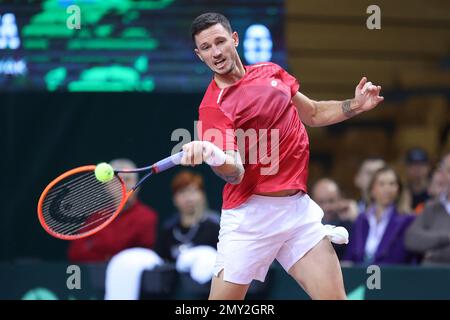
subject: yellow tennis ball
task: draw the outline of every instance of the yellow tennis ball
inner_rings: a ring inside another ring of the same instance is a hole
[[[97,180],[104,183],[112,180],[114,176],[114,171],[112,167],[107,163],[103,162],[98,164],[95,169],[95,176]]]

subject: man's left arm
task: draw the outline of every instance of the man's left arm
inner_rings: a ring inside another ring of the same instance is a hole
[[[363,77],[360,82],[356,87],[355,92],[355,98],[342,101],[315,101],[298,92],[296,94],[292,99],[292,100],[298,111],[300,118],[306,125],[314,127],[326,126],[344,121],[360,113],[374,109],[384,98],[378,94],[380,94],[381,86],[374,85],[370,82],[367,82],[367,78]]]

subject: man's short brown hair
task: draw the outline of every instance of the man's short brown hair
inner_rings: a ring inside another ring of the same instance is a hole
[[[214,25],[220,23],[231,35],[232,31],[231,25],[228,19],[223,15],[219,13],[212,12],[208,12],[196,17],[192,23],[191,28],[191,36],[195,45],[195,35],[208,28]]]

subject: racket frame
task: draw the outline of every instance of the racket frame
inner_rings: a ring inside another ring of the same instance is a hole
[[[43,203],[48,193],[56,184],[70,176],[78,173],[91,172],[95,172],[96,165],[86,165],[72,169],[62,174],[49,183],[42,193],[39,199],[37,208],[39,221],[45,231],[54,237],[64,240],[74,240],[88,237],[98,232],[106,227],[119,215],[132,193],[140,187],[142,183],[152,175],[166,170],[176,165],[180,164],[183,152],[181,151],[154,164],[149,166],[135,169],[114,170],[114,174],[120,181],[122,189],[122,199],[117,209],[107,220],[96,227],[82,234],[71,235],[67,235],[56,232],[49,227],[45,221],[42,210]],[[126,187],[122,179],[118,174],[138,173],[141,172],[147,172],[136,184],[133,188],[126,192]]]
[[[39,199],[37,211],[38,211],[38,218],[41,225],[45,231],[54,237],[64,240],[74,240],[84,238],[92,235],[98,232],[110,224],[119,214],[122,210],[129,197],[135,189],[133,189],[127,192],[126,187],[122,179],[116,173],[115,176],[119,179],[122,189],[122,198],[120,203],[117,209],[108,219],[98,226],[86,232],[81,234],[71,235],[62,234],[55,231],[50,228],[47,224],[44,218],[42,208],[43,203],[48,193],[55,185],[68,177],[78,173],[85,173],[90,172],[94,173],[96,166],[94,165],[86,165],[84,166],[78,167],[70,170],[62,174],[49,183],[42,193]]]

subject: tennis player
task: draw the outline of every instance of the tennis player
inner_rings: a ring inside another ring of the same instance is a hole
[[[382,87],[373,85],[364,76],[356,87],[354,98],[343,101],[315,101],[300,93],[298,80],[274,63],[260,63],[248,66],[243,65],[236,48],[239,44],[238,34],[233,31],[227,18],[217,13],[206,13],[197,17],[192,23],[191,30],[197,56],[212,70],[214,76],[199,107],[199,119],[198,128],[200,140],[183,145],[184,155],[180,163],[192,166],[205,162],[210,165],[215,173],[227,182],[223,191],[223,201],[217,259],[209,299],[244,299],[249,286],[252,280],[264,281],[270,265],[276,258],[282,266],[313,299],[346,299],[339,261],[331,244],[327,229],[321,222],[323,211],[307,194],[307,184],[309,153],[308,135],[303,124],[310,126],[326,126],[346,120],[358,114],[372,109],[384,99],[379,94]]]

